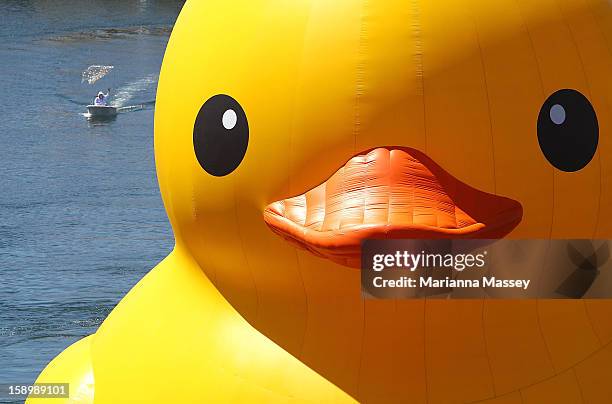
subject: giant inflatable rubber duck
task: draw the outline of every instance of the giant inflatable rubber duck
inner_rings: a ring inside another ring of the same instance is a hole
[[[171,36],[161,70],[155,118],[155,151],[159,185],[177,243],[172,253],[139,282],[117,306],[95,333],[66,349],[41,373],[38,382],[70,381],[72,402],[121,403],[341,403],[358,401],[376,403],[608,403],[612,394],[612,302],[608,300],[363,300],[360,289],[359,244],[366,238],[610,238],[612,234],[612,4],[607,0],[303,0],[189,1],[185,4]]]

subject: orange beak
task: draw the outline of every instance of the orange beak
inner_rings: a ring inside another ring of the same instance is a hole
[[[522,206],[517,201],[477,190],[461,182],[445,171],[424,154],[414,149],[402,147],[382,147],[360,153],[352,158],[325,182],[301,195],[272,203],[265,208],[264,220],[273,231],[289,241],[318,255],[346,266],[360,267],[361,241],[365,239],[382,239],[401,238],[420,239],[443,238],[500,238],[506,235],[522,220]]]

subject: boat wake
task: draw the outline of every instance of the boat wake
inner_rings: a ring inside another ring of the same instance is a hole
[[[151,85],[156,83],[157,79],[157,75],[153,74],[150,74],[142,78],[129,83],[124,87],[120,89],[112,96],[114,98],[110,105],[117,107],[118,109],[126,106],[127,103],[137,95],[142,92],[146,91]]]

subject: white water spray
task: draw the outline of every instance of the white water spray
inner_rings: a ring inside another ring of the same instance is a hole
[[[92,65],[87,68],[82,74],[82,82],[88,82],[88,84],[93,84],[108,74],[115,66]]]

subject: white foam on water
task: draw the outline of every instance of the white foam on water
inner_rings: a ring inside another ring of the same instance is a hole
[[[120,89],[114,94],[111,94],[112,99],[111,104],[116,107],[122,107],[137,94],[149,88],[150,85],[155,83],[157,78],[156,74],[151,74],[140,79],[127,84],[127,85]]]
[[[137,104],[139,105],[134,105],[122,107],[118,107],[117,110],[118,113],[120,113],[136,111],[144,109],[146,107],[142,104]]]

